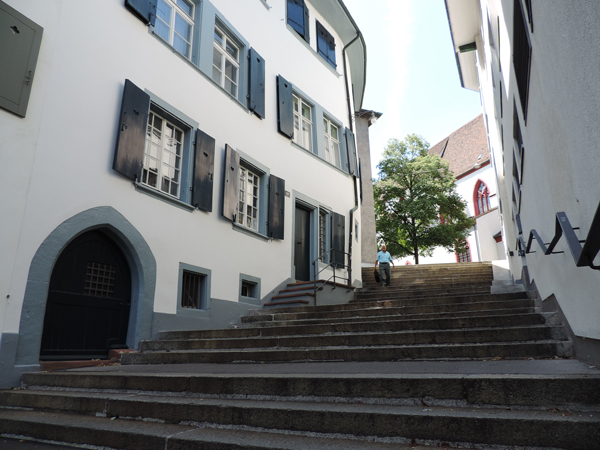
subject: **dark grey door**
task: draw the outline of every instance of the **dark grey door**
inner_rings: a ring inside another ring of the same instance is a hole
[[[131,296],[131,277],[127,261],[118,246],[106,235],[100,231],[90,231],[76,238],[66,247],[57,260],[51,276],[45,315],[40,356],[40,360],[57,360],[107,358],[109,349],[114,348],[126,348],[126,341],[129,319]]]
[[[294,252],[295,274],[296,281],[310,281],[310,211],[297,206],[296,205],[295,214]]]

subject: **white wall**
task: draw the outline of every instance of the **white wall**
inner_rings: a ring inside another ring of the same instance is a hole
[[[518,233],[512,219],[512,201],[513,104],[516,104],[525,150],[520,217],[526,242],[531,229],[536,229],[546,243],[554,237],[555,213],[565,211],[573,227],[581,227],[577,233],[580,239],[585,239],[600,197],[600,157],[598,153],[600,108],[600,93],[597,88],[597,76],[600,66],[596,45],[600,40],[600,31],[596,25],[600,19],[600,5],[595,0],[583,0],[579,2],[533,2],[534,31],[530,33],[532,52],[527,118],[525,122],[512,66],[510,40],[513,33],[513,0],[495,2],[500,20],[500,58],[502,73],[497,66],[493,67],[496,80],[503,79],[503,116],[494,120],[494,90],[489,79],[480,72],[481,89],[485,111],[490,121],[490,139],[495,149],[502,150],[501,137],[498,132],[503,127],[504,161],[500,150],[495,153],[499,190],[502,198],[505,243],[514,256],[509,259],[512,275],[517,279],[521,277],[521,267],[526,264],[543,300],[554,293],[576,336],[600,339],[600,330],[597,319],[600,315],[600,304],[597,300],[600,283],[598,273],[588,268],[577,268],[563,238],[555,250],[563,253],[544,256],[535,242],[532,251],[524,259],[517,256],[515,245]],[[486,1],[482,1],[482,11],[486,10]],[[495,14],[491,23],[497,23]]]
[[[6,0],[9,4],[45,29],[26,120],[0,110],[0,133],[4,140],[4,151],[0,152],[0,166],[11,168],[9,177],[0,177],[4,218],[0,224],[3,236],[0,263],[0,315],[3,319],[0,331],[18,332],[23,297],[31,259],[44,239],[62,222],[86,209],[109,204],[126,217],[147,241],[158,263],[154,312],[176,313],[179,262],[212,269],[212,298],[238,301],[238,273],[261,277],[263,295],[293,274],[293,198],[285,198],[285,240],[266,241],[232,230],[232,224],[220,216],[224,148],[227,143],[258,161],[286,182],[286,192],[299,192],[345,216],[347,233],[355,225],[348,222],[350,209],[354,207],[353,178],[293,144],[277,132],[276,76],[280,74],[299,87],[345,125],[349,127],[344,77],[334,73],[301,43],[285,24],[285,2],[273,2],[269,11],[259,1],[234,0],[213,0],[213,4],[266,61],[266,120],[259,120],[205,77],[197,69],[149,33],[146,26],[123,7],[123,0],[106,0],[92,3],[75,0]],[[131,182],[112,169],[123,84],[126,78],[157,96],[199,123],[199,128],[216,139],[213,212],[190,212],[137,191]],[[360,245],[355,242],[353,265],[360,268]],[[360,270],[355,270],[353,278],[360,278]],[[339,53],[338,71],[343,70]],[[354,216],[360,222],[360,208]]]

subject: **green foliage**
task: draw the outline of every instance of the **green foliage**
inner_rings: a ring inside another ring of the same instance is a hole
[[[437,156],[428,154],[429,143],[420,136],[411,133],[402,141],[391,139],[383,153],[383,160],[378,164],[379,178],[374,184],[376,226],[379,239],[386,243],[388,251],[395,257],[414,256],[416,264],[420,255],[430,256],[436,247],[443,247],[450,251],[464,251],[465,240],[474,224],[474,220],[467,217],[465,213],[465,203],[456,191],[454,174],[450,170],[447,163]]]

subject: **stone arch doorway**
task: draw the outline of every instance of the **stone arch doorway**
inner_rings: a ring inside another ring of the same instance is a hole
[[[57,259],[51,274],[45,313],[40,353],[40,360],[106,359],[110,349],[127,348],[126,343],[131,304],[131,273],[126,259],[118,244],[100,229],[85,232],[70,242]]]

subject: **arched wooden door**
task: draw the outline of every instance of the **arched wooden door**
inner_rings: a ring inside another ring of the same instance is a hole
[[[46,308],[40,355],[41,360],[107,359],[109,348],[126,348],[126,342],[131,300],[131,278],[129,266],[119,247],[105,234],[100,231],[90,231],[76,238],[63,250],[52,271]]]

